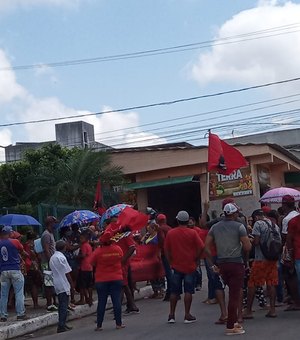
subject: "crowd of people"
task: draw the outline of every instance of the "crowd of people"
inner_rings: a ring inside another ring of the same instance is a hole
[[[45,229],[40,238],[31,230],[27,232],[25,242],[21,243],[22,235],[3,225],[0,231],[0,260],[1,280],[0,321],[6,323],[8,316],[7,309],[14,303],[18,321],[26,319],[24,291],[31,294],[34,308],[39,308],[39,292],[44,293],[47,311],[58,311],[59,318],[57,333],[66,332],[72,328],[66,324],[68,310],[73,310],[76,305],[93,305],[93,291],[96,290],[98,299],[96,331],[101,331],[108,297],[112,300],[116,328],[121,329],[125,327],[122,320],[123,315],[136,314],[140,312],[134,301],[134,292],[136,288],[131,267],[136,253],[139,246],[151,246],[163,270],[148,278],[153,290],[152,298],[170,302],[170,309],[167,321],[171,324],[175,323],[177,302],[184,292],[184,323],[193,323],[197,318],[191,314],[192,297],[196,290],[200,290],[202,285],[202,268],[205,263],[208,286],[208,296],[203,302],[207,304],[219,304],[220,314],[214,324],[226,325],[225,335],[236,335],[246,333],[242,323],[246,319],[253,319],[252,307],[256,295],[260,307],[267,309],[266,318],[277,318],[276,305],[287,303],[286,311],[300,311],[300,216],[293,197],[287,195],[282,198],[282,206],[276,211],[265,205],[246,218],[232,198],[222,201],[222,214],[218,218],[211,220],[207,218],[210,205],[206,203],[199,221],[192,217],[185,211],[179,211],[176,217],[177,226],[172,228],[168,225],[166,216],[162,213],[150,215],[148,225],[138,233],[131,233],[127,226],[123,229],[113,229],[118,217],[113,217],[105,222],[103,230],[92,224],[81,228],[76,224],[59,229],[58,242],[55,239],[57,220],[54,216],[48,216],[45,221]],[[225,286],[229,288],[228,305],[226,305]],[[126,310],[122,312],[122,304],[126,297]]]

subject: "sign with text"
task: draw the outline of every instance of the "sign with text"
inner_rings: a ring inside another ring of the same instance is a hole
[[[249,167],[236,170],[230,175],[226,175],[210,173],[209,194],[209,199],[212,200],[223,199],[227,197],[237,197],[251,195],[253,194],[253,185],[251,172]]]

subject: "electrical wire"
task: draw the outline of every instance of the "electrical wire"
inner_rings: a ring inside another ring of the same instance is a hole
[[[299,30],[294,30],[299,27],[299,23],[292,23],[294,24],[289,24],[256,31],[210,40],[205,41],[160,48],[113,55],[99,57],[80,59],[44,63],[23,65],[18,65],[10,67],[0,68],[0,71],[16,70],[26,70],[46,67],[60,67],[73,66],[87,64],[104,62],[122,60],[160,55],[187,51],[221,45],[231,44],[272,37],[282,35],[299,32]],[[279,33],[257,36],[258,35],[276,32],[280,31]],[[291,29],[294,31],[285,31]],[[254,36],[254,38],[246,38]],[[243,38],[245,39],[238,39]],[[232,40],[237,39],[239,40]]]
[[[0,124],[0,127],[4,127],[24,125],[31,124],[41,123],[53,121],[57,121],[70,119],[101,115],[109,113],[118,112],[122,112],[149,108],[172,105],[187,102],[208,98],[216,97],[225,95],[238,93],[272,86],[285,84],[293,82],[300,80],[300,77],[293,78],[277,81],[256,85],[241,88],[230,90],[201,95],[192,97],[182,98],[173,100],[141,105],[134,106],[112,110],[108,110],[95,113],[81,114],[66,116],[62,117],[41,119],[28,121],[8,123]]]

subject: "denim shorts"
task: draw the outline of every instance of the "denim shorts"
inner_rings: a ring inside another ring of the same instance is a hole
[[[185,274],[175,270],[176,269],[172,269],[171,284],[171,288],[170,290],[171,294],[179,295],[182,294],[182,285],[184,288],[184,292],[187,293],[194,294],[195,292],[195,272],[194,272],[190,274]]]

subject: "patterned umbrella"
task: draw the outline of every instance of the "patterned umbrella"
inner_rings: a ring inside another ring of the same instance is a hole
[[[58,228],[68,227],[72,225],[72,224],[76,224],[81,225],[93,222],[93,221],[101,219],[100,218],[100,216],[93,212],[88,210],[79,210],[71,213],[64,217],[60,223]]]
[[[131,207],[130,205],[124,204],[117,204],[107,209],[104,213],[101,218],[100,225],[102,226],[105,220],[110,219],[110,218],[119,216],[122,211],[127,207]]]
[[[300,201],[300,191],[298,191],[298,190],[286,187],[282,187],[278,188],[275,188],[268,191],[263,195],[260,199],[261,202],[270,203],[282,203],[282,197],[286,195],[289,195],[294,197],[295,201]]]

